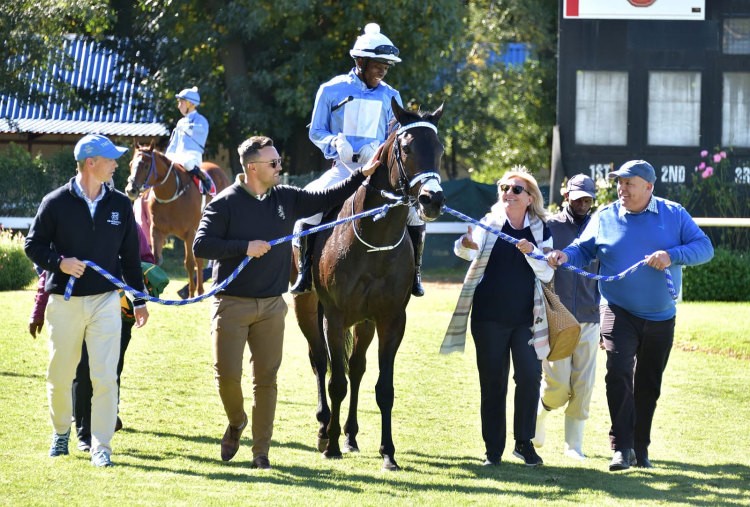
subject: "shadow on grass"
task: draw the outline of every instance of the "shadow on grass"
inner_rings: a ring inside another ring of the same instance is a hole
[[[118,462],[118,466],[180,474],[233,482],[247,482],[352,492],[372,491],[374,486],[386,492],[405,488],[423,493],[438,492],[452,492],[460,494],[514,495],[526,498],[533,503],[546,496],[557,501],[576,502],[584,490],[597,492],[633,504],[655,501],[696,505],[747,505],[750,498],[746,488],[750,477],[750,466],[735,463],[703,465],[670,461],[657,461],[653,470],[633,468],[627,471],[614,473],[607,470],[609,460],[604,457],[593,457],[583,466],[544,466],[536,468],[526,467],[513,458],[496,467],[484,467],[478,456],[434,456],[416,452],[406,452],[398,458],[403,468],[402,472],[378,473],[382,461],[376,453],[358,453],[346,455],[343,459],[361,466],[363,462],[372,464],[372,474],[344,471],[332,461],[330,470],[320,464],[326,462],[314,448],[294,442],[273,442],[271,450],[286,449],[303,452],[302,463],[275,465],[273,470],[264,472],[251,469],[251,458],[240,455],[229,463],[219,460],[220,438],[124,429],[128,433],[152,435],[161,438],[171,438],[215,448],[216,457],[175,451],[153,454],[134,449],[123,450],[123,455],[129,456],[130,462]],[[243,443],[242,453],[250,457],[250,439]],[[590,469],[590,464],[600,462],[602,469]]]
[[[42,374],[26,374],[14,372],[4,371],[0,371],[0,377],[8,377],[21,378],[36,379],[34,380],[42,379],[46,379],[46,375]]]

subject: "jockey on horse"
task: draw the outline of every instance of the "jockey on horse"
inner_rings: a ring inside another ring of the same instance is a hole
[[[200,168],[203,154],[209,130],[209,124],[206,118],[197,111],[197,107],[200,103],[200,97],[197,87],[192,87],[181,91],[177,96],[178,102],[178,109],[183,116],[176,125],[165,153],[172,161],[180,164],[192,175],[200,180],[202,193],[207,194],[211,191],[211,182],[206,175]]]
[[[402,107],[402,102],[399,92],[383,80],[390,67],[400,61],[398,48],[380,30],[379,24],[369,23],[364,27],[364,34],[359,36],[349,53],[355,62],[355,67],[347,74],[337,76],[320,86],[315,101],[309,133],[309,138],[323,153],[326,159],[333,159],[333,166],[320,177],[306,186],[305,190],[321,190],[329,187],[348,177],[356,169],[365,165],[374,154],[378,146],[386,140],[394,115],[391,105],[391,97]],[[425,235],[424,223],[412,209],[406,226],[414,248],[415,274],[412,290],[414,296],[424,295],[420,271]],[[312,286],[310,270],[313,236],[306,236],[300,239],[299,273],[297,281],[291,290],[293,295],[308,292]],[[322,213],[299,221],[295,230],[307,229],[321,222]]]

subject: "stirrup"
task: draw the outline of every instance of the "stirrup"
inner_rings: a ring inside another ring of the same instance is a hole
[[[309,273],[309,268],[300,272],[295,283],[290,290],[290,293],[294,295],[302,294],[310,292],[312,288],[311,277]]]

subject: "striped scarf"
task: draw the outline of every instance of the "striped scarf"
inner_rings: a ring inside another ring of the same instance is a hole
[[[473,296],[476,288],[483,277],[490,255],[498,236],[487,231],[478,255],[472,262],[467,272],[457,303],[440,349],[441,354],[464,352],[469,315],[473,301]],[[546,358],[550,351],[546,313],[541,285],[537,277],[535,283],[533,314],[532,337],[529,344],[534,346],[537,356],[540,360]],[[492,210],[481,221],[494,229],[501,230],[507,219],[500,206],[493,206]],[[530,228],[537,245],[541,247],[543,240],[543,222],[538,217],[529,216]]]

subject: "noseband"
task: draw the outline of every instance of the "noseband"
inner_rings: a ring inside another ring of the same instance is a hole
[[[438,172],[433,170],[419,172],[410,179],[406,173],[402,159],[402,153],[398,139],[399,136],[410,129],[422,127],[431,129],[437,135],[437,128],[434,124],[424,121],[419,121],[400,127],[397,131],[396,138],[394,141],[394,154],[399,172],[399,191],[405,200],[411,205],[415,205],[416,199],[409,195],[409,191],[417,184],[423,185],[430,180],[436,180],[439,185],[442,179]]]
[[[150,160],[150,165],[149,170],[143,183],[140,187],[136,187],[134,176],[127,179],[139,193],[145,190],[158,187],[164,184],[168,179],[172,173],[175,166],[174,162],[170,160],[170,165],[164,177],[159,181],[149,186],[147,181],[158,178],[156,166],[156,155],[152,152],[139,151],[143,157],[148,153]],[[183,185],[176,171],[174,172],[176,187],[174,195],[168,199],[158,199],[155,194],[153,199],[162,204],[166,204],[174,201],[182,195],[186,191],[188,187]],[[140,161],[138,166],[140,168]]]

